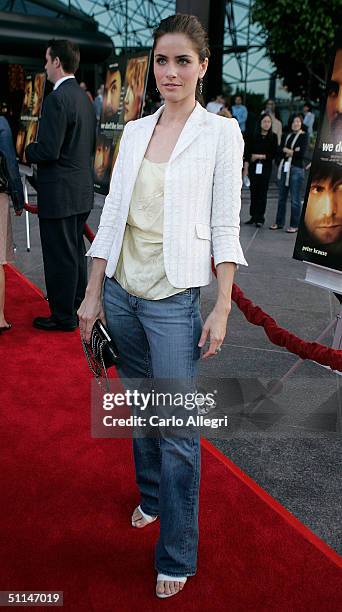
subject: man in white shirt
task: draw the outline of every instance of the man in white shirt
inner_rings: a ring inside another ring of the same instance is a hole
[[[213,113],[217,114],[223,107],[225,102],[224,98],[222,94],[220,94],[216,96],[215,100],[210,101],[207,105],[206,108],[207,111]]]
[[[93,204],[93,156],[95,148],[96,120],[94,108],[86,94],[79,86],[74,75],[79,65],[80,55],[77,45],[67,40],[53,40],[48,43],[45,68],[48,80],[55,85],[53,90],[46,98],[39,127],[37,141],[26,147],[26,159],[31,163],[37,163],[37,187],[38,213],[47,292],[51,313],[51,317],[36,317],[33,322],[34,327],[47,331],[71,331],[78,326],[77,310],[83,299],[87,282],[87,273],[83,235],[84,226]]]

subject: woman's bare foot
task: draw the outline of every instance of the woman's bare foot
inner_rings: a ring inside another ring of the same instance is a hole
[[[151,523],[155,521],[158,517],[159,516],[153,516],[147,515],[147,514],[142,512],[142,511],[139,505],[134,511],[132,517],[132,525],[133,527],[142,528]]]
[[[184,587],[187,577],[181,577],[183,578],[175,577],[174,576],[173,580],[171,576],[167,576],[162,574],[158,574],[157,580],[156,591],[156,595],[161,598],[164,598],[172,596],[180,592]]]

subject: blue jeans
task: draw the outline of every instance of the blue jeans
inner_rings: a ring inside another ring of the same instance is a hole
[[[279,190],[278,207],[276,219],[276,224],[282,226],[285,224],[287,199],[289,191],[291,196],[291,208],[290,227],[298,228],[301,211],[301,203],[302,187],[304,179],[304,170],[305,169],[293,166],[290,170],[290,175],[289,186],[285,186],[286,177],[286,173],[282,172],[281,177],[278,183]]]
[[[196,379],[201,349],[197,346],[202,330],[202,321],[199,308],[200,288],[191,288],[173,296],[159,300],[148,300],[131,295],[122,288],[116,280],[107,278],[104,287],[104,308],[109,331],[119,350],[121,361],[118,371],[120,376],[127,378],[164,378],[188,380],[192,384]],[[155,567],[158,572],[174,576],[190,576],[196,574],[198,539],[198,514],[200,471],[200,438],[198,433],[185,437],[166,437],[161,430],[158,437],[141,437],[133,439],[133,446],[137,484],[140,490],[142,511],[150,515],[160,515],[160,534],[156,549]]]

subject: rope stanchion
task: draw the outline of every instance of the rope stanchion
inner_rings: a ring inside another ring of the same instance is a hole
[[[35,204],[25,203],[24,206],[24,210],[33,214],[38,214],[38,206]]]
[[[29,202],[25,202],[24,206],[24,210],[25,210],[30,213],[34,214],[38,214],[38,208],[37,204],[30,204]],[[91,229],[88,225],[89,224],[85,224],[84,230],[84,234],[87,239],[88,239],[90,243],[94,240],[95,235]]]
[[[84,234],[86,238],[87,238],[90,243],[92,243],[95,237],[95,235],[93,231],[91,229],[88,224],[85,224],[84,230]]]
[[[252,301],[245,297],[241,289],[234,283],[232,291],[232,299],[243,313],[248,321],[253,324],[264,328],[266,334],[273,344],[280,346],[295,354],[303,359],[308,359],[316,362],[324,366],[328,366],[334,370],[342,372],[342,350],[336,350],[316,342],[307,342],[285,329],[279,326],[275,320],[266,313],[258,306],[254,305]],[[212,269],[216,277],[216,270],[212,258]]]

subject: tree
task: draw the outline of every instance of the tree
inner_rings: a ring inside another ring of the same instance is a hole
[[[313,100],[319,99],[324,91],[336,33],[341,23],[342,11],[342,5],[341,0],[272,0],[255,0],[252,9],[252,21],[260,26],[261,32],[264,36],[267,54],[276,67],[277,75],[284,79],[284,83],[293,94]]]

